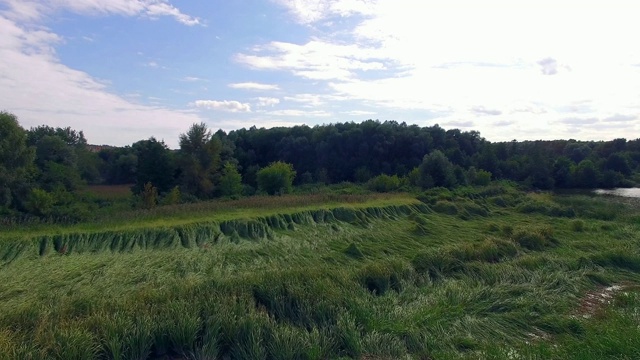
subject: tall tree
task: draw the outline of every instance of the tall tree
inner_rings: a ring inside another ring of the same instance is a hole
[[[26,132],[19,124],[16,116],[7,112],[0,112],[0,211],[22,206],[29,191],[29,175],[30,171],[33,167],[33,161],[35,156],[34,149],[27,146],[27,136]]]
[[[422,188],[439,187],[452,187],[456,185],[456,178],[454,172],[454,166],[444,154],[440,150],[436,150],[425,156],[422,163],[419,168],[420,180]]]
[[[151,183],[157,190],[161,194],[170,191],[175,185],[175,176],[174,178],[175,169],[171,158],[170,151],[164,142],[156,140],[153,136],[148,140],[137,141],[132,147],[137,157],[137,161],[136,183],[133,188],[133,193],[142,193],[145,189],[146,183]]]
[[[181,134],[179,138],[180,150],[180,169],[181,167],[180,182],[181,188],[183,192],[188,193],[200,198],[208,198],[212,197],[214,192],[216,179],[219,175],[220,165],[220,155],[222,147],[220,139],[212,136],[205,123],[193,124],[185,134]]]

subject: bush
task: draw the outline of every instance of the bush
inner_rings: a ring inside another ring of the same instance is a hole
[[[385,174],[381,174],[371,179],[367,182],[367,188],[373,191],[380,192],[389,192],[397,190],[401,186],[401,182],[397,175],[390,176]]]
[[[180,203],[181,201],[181,193],[178,186],[175,186],[172,190],[163,197],[162,202],[161,200],[162,205],[175,205]]]
[[[26,204],[28,211],[36,215],[43,216],[49,215],[51,211],[54,204],[54,199],[53,195],[44,190],[36,188],[32,190],[29,196]]]
[[[270,165],[258,171],[257,176],[257,180],[259,189],[271,195],[288,193],[292,190],[292,186],[296,173],[291,164],[279,161],[270,164]]]
[[[243,192],[242,177],[233,163],[227,162],[224,166],[221,178],[219,187],[220,195],[225,196],[232,196],[239,195]]]

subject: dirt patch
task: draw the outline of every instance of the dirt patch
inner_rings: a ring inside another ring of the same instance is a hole
[[[577,317],[588,319],[593,317],[596,315],[612,302],[616,294],[623,291],[629,290],[633,288],[638,288],[638,285],[624,284],[617,284],[619,285],[606,286],[608,287],[602,286],[589,292],[581,299],[578,309],[575,315]]]

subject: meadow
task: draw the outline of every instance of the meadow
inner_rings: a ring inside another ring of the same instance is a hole
[[[162,207],[151,210],[129,210],[88,223],[65,225],[40,224],[9,228],[0,235],[0,359],[496,359],[640,359],[640,204],[634,200],[573,194],[559,195],[542,192],[525,192],[508,183],[494,183],[486,187],[461,187],[453,191],[440,188],[417,194],[319,194],[262,197]]]

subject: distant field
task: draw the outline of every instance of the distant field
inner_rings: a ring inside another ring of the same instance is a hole
[[[124,214],[112,223],[83,224],[67,228],[33,229],[2,236],[0,247],[0,359],[524,359],[640,359],[640,209],[611,200],[577,195],[525,194],[505,185],[430,191],[415,198],[406,194],[374,195],[331,195],[260,197],[177,206]]]

